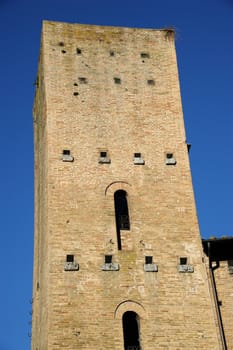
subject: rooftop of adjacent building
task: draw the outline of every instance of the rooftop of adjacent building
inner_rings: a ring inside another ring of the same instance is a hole
[[[219,238],[212,237],[208,239],[203,239],[202,241],[205,254],[213,261],[219,261],[232,260],[233,258],[233,236],[227,237],[224,236]]]

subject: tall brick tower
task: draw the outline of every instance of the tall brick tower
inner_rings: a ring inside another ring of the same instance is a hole
[[[107,350],[153,350],[157,349],[176,350],[221,350],[212,298],[208,284],[195,206],[183,120],[173,32],[169,30],[138,29],[44,22],[43,26],[37,86],[34,109],[35,141],[35,240],[32,350]]]

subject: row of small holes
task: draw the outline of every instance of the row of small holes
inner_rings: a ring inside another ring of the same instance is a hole
[[[140,54],[141,58],[150,58],[150,57],[149,53],[143,52]],[[77,55],[81,55],[82,54],[82,50],[79,48],[77,48],[76,51]],[[109,54],[111,57],[115,56],[115,52],[114,51],[110,51]],[[65,46],[63,42],[61,42],[60,41],[59,46],[63,47]],[[66,53],[66,51],[64,50],[62,50],[62,53]]]
[[[145,256],[145,264],[152,264],[153,262],[153,256]],[[112,263],[112,255],[105,255],[105,263]],[[187,257],[180,257],[180,265],[186,265],[187,263]],[[66,261],[69,262],[74,262],[74,255],[67,255],[66,257]]]
[[[100,157],[107,157],[107,152],[105,151],[101,151],[100,153]],[[70,155],[70,150],[65,149],[64,151],[63,149],[63,155]],[[139,158],[141,157],[141,153],[134,153],[134,157]]]
[[[88,82],[87,78],[83,77],[79,77],[81,78],[78,78],[80,83],[83,84],[87,84]],[[113,79],[115,84],[116,84],[120,85],[122,81],[121,82],[121,78],[115,77]],[[153,86],[155,85],[155,81],[152,79],[148,79],[147,82],[148,85]],[[78,84],[76,83],[72,84],[75,86],[78,86]]]
[[[108,156],[107,151],[100,151],[100,157],[106,157]],[[167,159],[169,159],[173,158],[173,153],[167,153],[166,156]],[[70,150],[63,150],[63,155],[70,155]],[[141,158],[141,153],[134,153],[134,157],[137,158]]]

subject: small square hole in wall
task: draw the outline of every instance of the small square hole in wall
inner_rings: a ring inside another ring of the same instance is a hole
[[[117,84],[121,84],[121,79],[117,77],[114,77],[114,83]]]
[[[149,79],[148,81],[147,79],[147,84],[152,86],[155,85],[155,81],[153,79]]]
[[[145,264],[152,264],[153,262],[153,257],[151,256],[145,256]]]
[[[141,158],[141,153],[134,153],[134,157],[137,158]]]
[[[167,153],[166,156],[167,159],[172,159],[173,157],[173,153]]]
[[[60,51],[64,54],[67,52],[64,50]]]
[[[70,150],[65,149],[64,151],[63,149],[63,155],[70,155]]]
[[[166,165],[176,165],[176,159],[174,158],[174,154],[172,153],[166,153],[166,162],[165,160]]]
[[[105,263],[108,264],[112,263],[112,255],[105,255]]]
[[[59,42],[59,44],[58,45],[62,47],[64,47],[64,42]]]
[[[77,48],[76,51],[77,55],[81,55],[82,52],[80,48]]]
[[[80,83],[85,84],[87,84],[87,78],[83,77],[79,77],[78,79]]]
[[[180,265],[187,265],[187,257],[180,257]]]
[[[141,54],[141,58],[149,58],[150,57],[149,53],[143,52]]]
[[[74,255],[67,255],[66,258],[66,262],[74,262]]]
[[[110,56],[115,56],[115,55],[114,51],[111,51],[109,52]]]
[[[101,151],[100,153],[100,157],[103,158],[107,157],[107,152],[105,151]]]

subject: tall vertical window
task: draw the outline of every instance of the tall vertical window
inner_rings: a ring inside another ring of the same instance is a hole
[[[115,211],[116,227],[117,233],[118,249],[121,250],[121,242],[120,231],[123,230],[130,230],[130,226],[129,213],[128,208],[127,195],[126,191],[122,190],[117,190],[114,195]]]
[[[140,344],[140,337],[139,322],[139,318],[137,314],[132,311],[128,311],[124,313],[122,320],[123,326],[124,346],[124,350],[139,350],[141,349]]]

